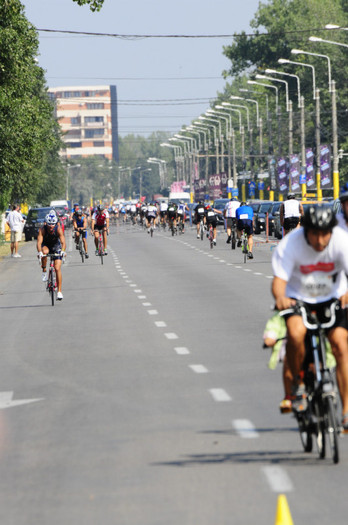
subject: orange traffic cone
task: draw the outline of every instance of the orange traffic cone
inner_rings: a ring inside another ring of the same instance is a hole
[[[288,504],[287,500],[285,495],[279,495],[278,499],[276,515],[275,521],[275,525],[294,525],[293,522]]]

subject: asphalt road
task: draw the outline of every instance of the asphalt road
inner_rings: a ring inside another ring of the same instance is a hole
[[[340,438],[341,462],[334,467],[330,458],[319,460],[316,453],[304,454],[293,417],[279,414],[278,405],[282,397],[281,368],[270,372],[267,367],[269,353],[262,350],[262,335],[272,301],[270,291],[272,245],[256,241],[254,260],[243,264],[241,250],[231,251],[220,233],[216,249],[210,250],[207,239],[197,240],[193,228],[176,237],[156,230],[153,239],[138,227],[122,226],[110,230],[109,253],[102,266],[94,254],[83,265],[68,233],[68,257],[63,269],[63,301],[52,308],[40,276],[34,241],[24,245],[21,259],[4,258],[0,263],[0,318],[1,340],[0,393],[0,520],[2,525],[96,525],[237,525],[274,523],[279,493],[286,496],[294,523],[346,524],[346,493],[348,454],[348,438]]]

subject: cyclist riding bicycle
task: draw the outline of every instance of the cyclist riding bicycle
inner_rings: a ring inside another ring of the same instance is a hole
[[[91,230],[94,237],[95,244],[96,250],[95,254],[98,255],[98,246],[99,232],[102,231],[104,248],[104,255],[107,255],[107,233],[109,229],[109,215],[102,204],[99,204],[95,213],[93,214],[91,224]]]
[[[200,239],[200,223],[203,218],[204,221],[205,215],[205,209],[203,200],[200,200],[196,207],[194,209],[194,215],[196,223],[197,231],[197,239]]]
[[[211,224],[213,231],[213,242],[215,246],[216,244],[217,230],[217,218],[215,210],[209,205],[205,205],[205,220],[207,225],[208,231]],[[209,233],[207,233],[207,238],[209,235]]]
[[[237,227],[237,235],[238,241],[236,246],[241,247],[242,242],[241,241],[242,232],[244,229],[248,239],[248,244],[249,250],[247,255],[249,259],[253,259],[253,255],[252,251],[253,247],[253,227],[254,213],[252,208],[244,202],[241,202],[240,206],[236,209]]]
[[[155,223],[158,212],[157,207],[155,203],[150,203],[147,207],[146,216],[146,220],[147,232],[150,233],[151,222],[153,222],[153,226],[155,227]]]
[[[237,222],[236,215],[236,210],[239,208],[240,204],[237,198],[233,197],[230,201],[226,203],[224,210],[223,215],[226,220],[227,231],[227,235],[228,237],[226,243],[231,243],[232,237],[232,227],[237,224],[235,223]]]
[[[174,229],[176,228],[177,212],[177,205],[174,203],[169,201],[167,213],[169,226],[170,229],[172,225]]]
[[[75,233],[75,237],[76,249],[79,249],[79,238],[81,234],[82,236],[85,252],[85,258],[89,258],[88,252],[87,239],[87,217],[83,214],[82,210],[78,210],[74,215],[73,225]]]
[[[47,281],[46,264],[47,266],[47,255],[50,253],[60,253],[62,257],[54,259],[54,267],[56,272],[57,286],[57,300],[63,300],[62,287],[62,275],[61,270],[62,258],[66,249],[65,237],[61,226],[59,223],[58,218],[53,209],[45,216],[45,223],[43,227],[39,229],[37,240],[37,246],[38,256],[41,260],[42,274],[42,280],[43,282]]]
[[[341,306],[337,307],[335,324],[328,331],[327,335],[337,364],[336,373],[342,404],[342,427],[348,432],[348,342],[347,317],[344,308],[347,302],[348,246],[348,234],[341,229],[336,227],[337,221],[333,210],[325,204],[310,205],[305,213],[302,228],[297,229],[282,239],[273,255],[272,262],[274,276],[272,290],[277,310],[289,309],[296,304],[296,300],[302,300],[310,311],[315,311],[321,322],[327,321],[330,306],[336,299],[340,299]],[[287,333],[286,356],[294,381],[292,404],[295,411],[307,410],[307,402],[301,367],[305,356],[305,344],[306,328],[300,315],[295,312],[286,316]]]
[[[288,234],[292,229],[296,229],[300,224],[300,220],[304,213],[302,204],[295,199],[295,194],[290,192],[287,196],[287,200],[282,203],[280,207],[280,222],[284,230],[284,235]]]
[[[189,209],[182,200],[180,202],[177,209],[177,215],[179,223],[182,223],[182,233],[184,233],[185,223],[185,212],[188,211],[189,211]]]
[[[168,206],[167,202],[163,201],[160,204],[160,222],[162,225],[165,224],[167,215]]]

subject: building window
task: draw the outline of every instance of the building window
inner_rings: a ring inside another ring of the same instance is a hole
[[[104,147],[104,141],[94,141],[93,144],[94,147]]]
[[[79,125],[81,120],[80,117],[71,117],[71,120],[70,118],[71,125]]]
[[[79,91],[67,91],[62,93],[62,98],[72,98],[81,97],[81,92]]]
[[[104,122],[104,118],[101,116],[88,116],[90,117],[85,117],[84,121],[86,122],[84,123],[102,123]]]
[[[82,143],[80,142],[66,142],[66,147],[69,148],[80,148],[82,147]]]
[[[85,138],[90,138],[99,137],[104,135],[104,129],[93,129],[91,130],[85,130]]]
[[[104,109],[104,104],[102,103],[88,103],[86,104],[87,108],[87,109],[91,110],[96,109]]]

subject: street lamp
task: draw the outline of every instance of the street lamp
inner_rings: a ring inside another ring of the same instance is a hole
[[[325,27],[327,29],[340,29],[348,31],[348,27],[342,27],[338,25],[330,24],[326,24]]]
[[[72,165],[67,163],[66,165],[67,169],[66,184],[66,199],[68,202],[69,198],[69,194],[70,176],[70,169],[77,168],[81,167],[81,164],[76,164]]]
[[[328,63],[328,74],[329,88],[329,92],[331,92],[331,63],[330,58],[326,55],[315,53],[305,51],[297,49],[292,49],[291,52],[293,54],[303,54],[312,56],[319,57],[327,59]]]
[[[180,168],[179,166],[181,165],[182,176],[183,175],[184,163],[184,159],[181,146],[169,144],[167,143],[161,143],[160,146],[163,147],[168,147],[173,149],[174,151],[174,158],[176,170],[176,177],[178,182],[180,179],[179,172]]]
[[[316,148],[316,174],[317,194],[318,201],[322,200],[321,182],[320,163],[320,90],[316,88],[315,79],[315,69],[313,65],[306,63],[294,61],[291,61],[287,59],[280,58],[277,63],[286,64],[293,64],[312,68],[313,93],[313,97],[316,103],[316,122],[315,126]]]
[[[222,146],[222,139],[221,122],[217,119],[210,118],[206,116],[199,116],[199,120],[201,120],[211,122],[216,122],[218,126],[219,130],[219,139]],[[219,156],[219,142],[216,138],[215,140],[216,154],[216,173],[218,174],[220,173]]]
[[[310,36],[309,39],[309,41],[314,42],[321,42],[325,43],[332,44],[348,48],[348,44],[346,44],[339,42],[327,40],[320,38],[321,37]]]

